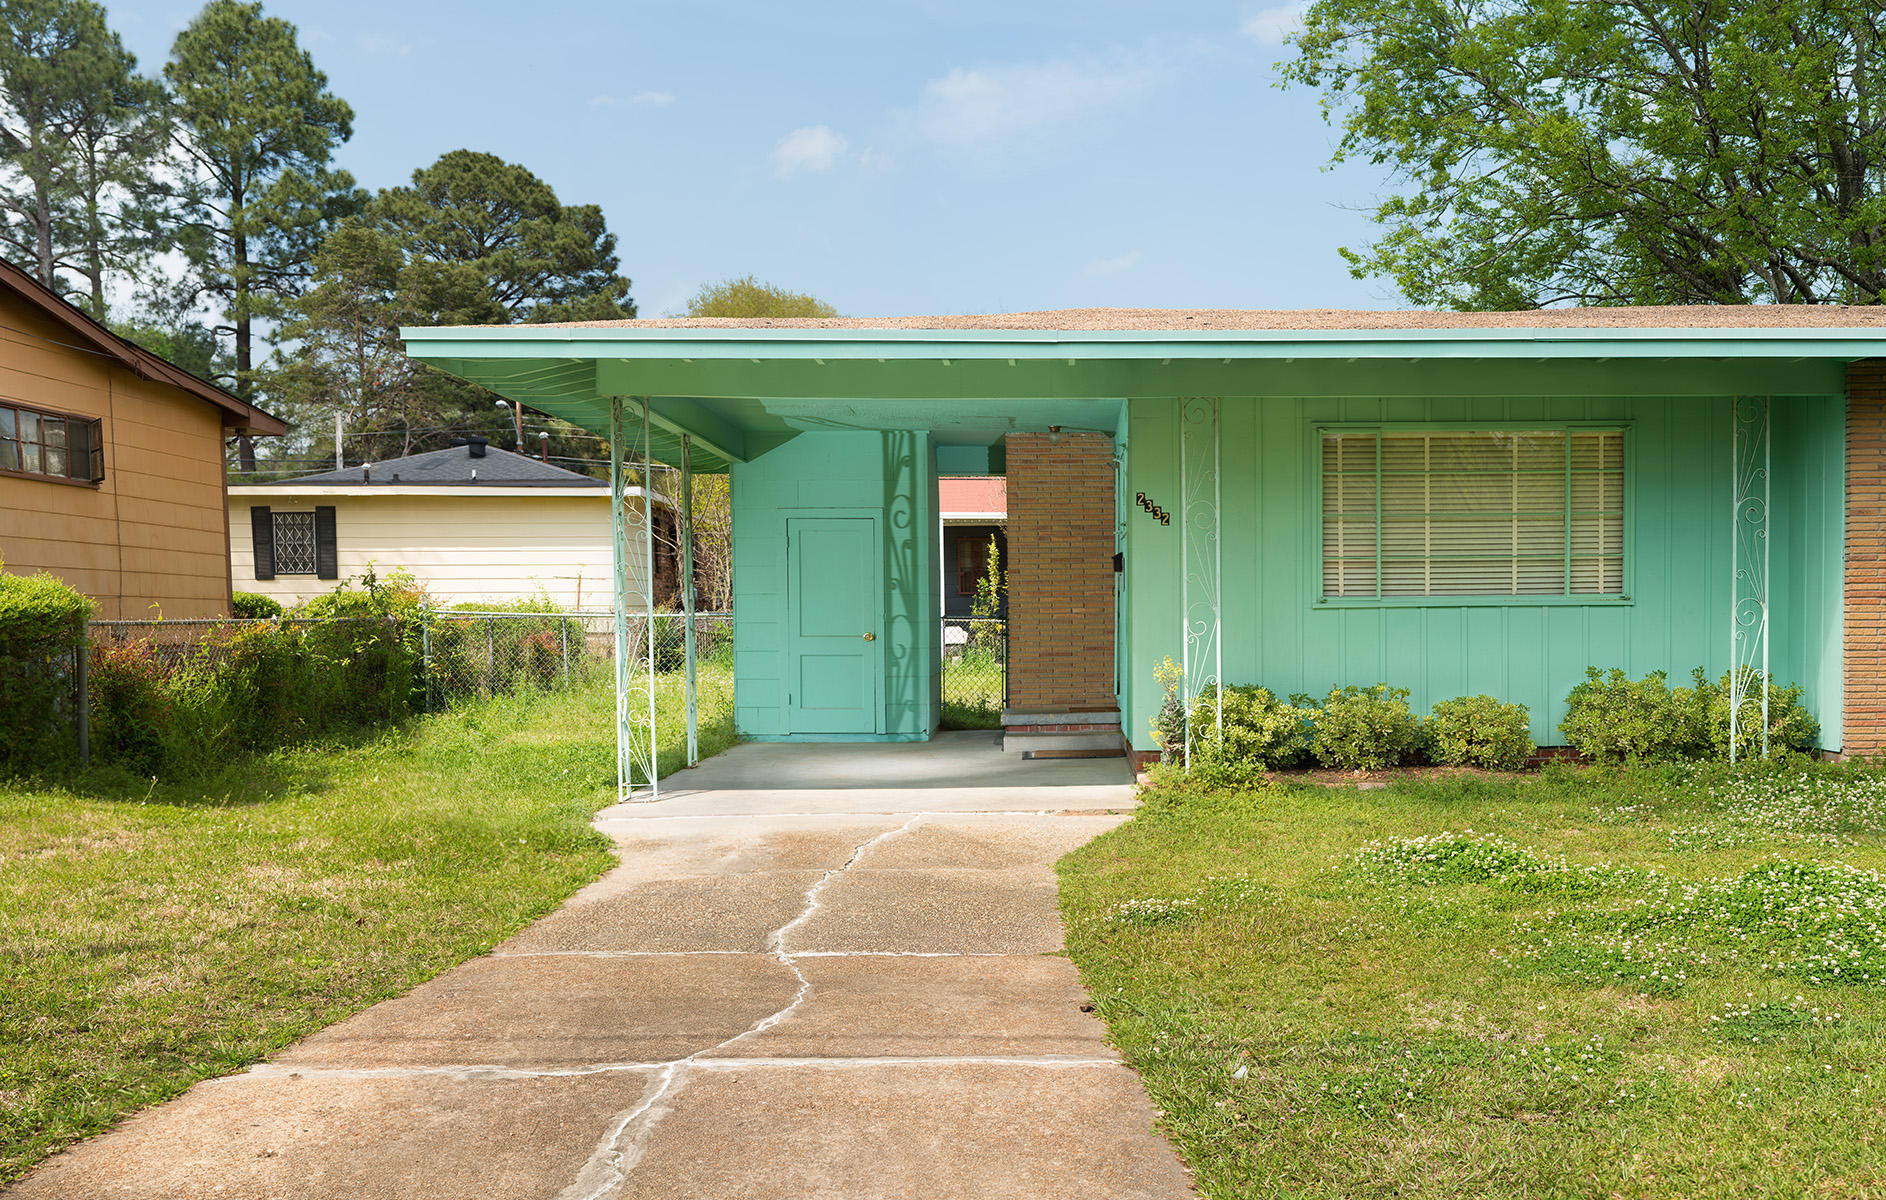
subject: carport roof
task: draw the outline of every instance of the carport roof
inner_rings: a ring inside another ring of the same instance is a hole
[[[1838,371],[1854,359],[1886,355],[1886,309],[1795,306],[1561,309],[1514,313],[1090,309],[986,316],[784,320],[660,319],[562,324],[403,329],[409,354],[498,393],[597,432],[607,433],[611,396],[649,401],[654,458],[677,463],[682,433],[690,434],[695,470],[716,471],[808,429],[925,429],[941,444],[990,445],[1008,432],[1048,428],[1116,430],[1126,397],[1287,394],[1310,376],[1364,378],[1364,368],[1388,369],[1411,386],[1434,386],[1449,363],[1606,363],[1620,360],[1662,361],[1672,369],[1643,387],[1788,394],[1837,390]]]

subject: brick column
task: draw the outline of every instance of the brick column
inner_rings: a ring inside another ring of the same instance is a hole
[[[1108,436],[1089,433],[1043,434],[1012,434],[1006,437],[1008,582],[1008,686],[1010,707],[1015,710],[1110,707],[1116,703],[1114,681],[1115,585],[1112,564],[1115,533],[1113,446]]]
[[[1854,362],[1848,370],[1844,606],[1843,623],[1844,753],[1875,754],[1886,748],[1886,358]]]

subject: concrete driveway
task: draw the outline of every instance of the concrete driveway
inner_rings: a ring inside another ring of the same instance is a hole
[[[1052,862],[1122,820],[1133,802],[1122,760],[1017,762],[983,734],[949,734],[920,746],[740,746],[675,779],[660,802],[609,808],[597,821],[617,842],[623,865],[496,951],[311,1037],[249,1072],[203,1084],[48,1162],[10,1195],[41,1198],[376,1197],[713,1198],[1186,1197],[1192,1192],[1136,1076],[1117,1061],[1062,949]]]

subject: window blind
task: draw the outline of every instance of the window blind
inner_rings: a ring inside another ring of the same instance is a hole
[[[1322,438],[1323,593],[1326,598],[1378,598],[1440,596],[1616,596],[1623,594],[1624,436],[1621,430],[1415,431],[1383,430],[1326,430]]]

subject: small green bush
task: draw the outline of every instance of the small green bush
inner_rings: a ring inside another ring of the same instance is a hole
[[[232,616],[237,619],[269,619],[281,617],[285,611],[283,605],[271,597],[258,593],[235,590],[232,594]]]
[[[1210,687],[1194,699],[1191,714],[1194,768],[1211,767],[1237,776],[1253,777],[1260,772],[1299,765],[1310,755],[1312,710],[1279,700],[1264,687],[1236,685],[1223,688],[1222,735],[1219,728],[1218,687]]]
[[[1407,704],[1408,690],[1379,684],[1369,687],[1339,687],[1332,690],[1313,716],[1315,757],[1326,767],[1356,770],[1374,770],[1401,764],[1421,745],[1421,725]]]
[[[1690,759],[1727,760],[1729,753],[1729,674],[1711,681],[1700,667],[1692,672],[1693,687],[1670,689],[1663,672],[1656,672],[1632,682],[1620,669],[1604,673],[1593,667],[1567,698],[1567,715],[1559,727],[1571,745],[1597,761],[1662,762]],[[1737,724],[1745,736],[1736,757],[1759,753],[1762,691],[1765,684],[1769,702],[1769,746],[1771,753],[1809,752],[1817,747],[1819,723],[1801,702],[1804,690],[1797,685],[1779,686],[1770,677],[1760,681],[1752,669],[1744,668],[1748,684]]]
[[[1800,685],[1778,686],[1770,675],[1764,681],[1753,668],[1742,668],[1745,687],[1737,722],[1738,758],[1762,753],[1762,690],[1766,686],[1768,701],[1768,748],[1770,753],[1808,753],[1818,748],[1819,728],[1817,721],[1801,702],[1804,691]],[[1707,710],[1705,734],[1709,756],[1718,760],[1728,760],[1730,745],[1730,675],[1727,671],[1715,681],[1709,681],[1700,667],[1693,672],[1694,693],[1699,699],[1697,708]]]
[[[1510,771],[1522,767],[1537,749],[1529,734],[1529,711],[1524,705],[1503,702],[1486,694],[1446,700],[1434,705],[1426,724],[1427,749],[1434,762]]]
[[[0,774],[35,773],[62,766],[75,758],[77,746],[75,655],[93,607],[90,600],[48,573],[27,576],[0,574]]]
[[[1567,715],[1559,725],[1569,744],[1595,761],[1661,762],[1699,755],[1703,742],[1706,712],[1691,689],[1670,689],[1664,672],[1654,672],[1634,682],[1619,668],[1606,672],[1588,667],[1585,680],[1573,688],[1567,699]]]

